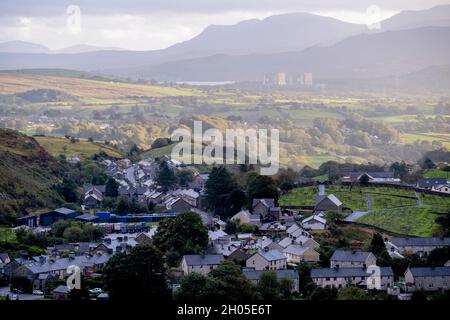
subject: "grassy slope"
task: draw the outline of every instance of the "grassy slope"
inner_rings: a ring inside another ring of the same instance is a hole
[[[0,95],[5,94],[12,94],[27,91],[34,89],[50,89],[59,90],[75,97],[82,101],[92,99],[120,99],[132,97],[147,97],[186,96],[199,95],[198,91],[191,89],[181,89],[163,86],[117,82],[99,81],[95,80],[43,75],[29,74],[22,74],[0,73]]]
[[[61,203],[62,199],[58,195],[53,188],[54,184],[58,182],[61,174],[65,169],[38,144],[35,139],[18,133],[16,131],[5,129],[0,129],[0,194],[2,195],[0,199],[0,224],[10,222],[16,217],[26,213],[24,209],[35,208],[42,208],[51,205]]]
[[[331,186],[326,188],[326,194],[334,194],[342,201],[345,207],[348,207],[355,211],[367,211],[365,193],[371,193],[372,211],[358,220],[360,222],[372,225],[393,232],[421,236],[431,236],[433,229],[436,225],[435,220],[438,214],[446,212],[450,209],[450,198],[441,196],[421,195],[424,207],[419,207],[416,200],[408,197],[415,197],[414,192],[409,190],[398,190],[389,188],[357,187],[353,187],[351,191],[348,187],[340,186]],[[295,189],[280,198],[280,205],[291,206],[313,205],[317,194],[317,188],[313,187]]]
[[[112,157],[120,158],[124,155],[120,151],[112,147],[96,142],[92,142],[85,140],[81,140],[75,143],[71,143],[68,139],[60,137],[43,137],[39,136],[35,138],[39,144],[47,150],[52,156],[57,157],[62,154],[66,156],[77,155],[81,160],[88,158],[101,151],[103,151]]]

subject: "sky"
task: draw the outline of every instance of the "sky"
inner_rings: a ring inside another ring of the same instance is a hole
[[[230,25],[249,19],[262,19],[271,15],[295,12],[305,12],[328,16],[352,23],[365,23],[368,14],[375,5],[377,16],[381,21],[403,10],[418,10],[425,9],[441,4],[450,4],[450,0],[56,0],[52,1],[46,0],[16,0],[10,1],[0,0],[0,42],[19,40],[42,44],[54,50],[78,44],[86,44],[111,47],[118,47],[131,50],[151,50],[165,48],[173,44],[191,39],[209,25]]]

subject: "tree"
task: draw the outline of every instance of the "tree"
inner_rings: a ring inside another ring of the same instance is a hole
[[[344,288],[340,290],[337,296],[337,300],[370,300],[370,296],[363,290],[359,288],[354,286],[349,286],[351,287]]]
[[[277,277],[276,273],[273,271],[267,271],[262,273],[258,282],[257,289],[258,292],[261,296],[263,300],[275,300],[279,299],[280,293],[280,286]]]
[[[413,292],[411,297],[411,301],[421,302],[429,300],[427,298],[427,296],[425,290],[421,289],[418,289]]]
[[[67,202],[73,203],[78,201],[79,197],[79,195],[77,192],[77,186],[75,182],[72,179],[68,178],[64,178],[62,182],[58,185],[57,190],[58,192],[65,200]]]
[[[280,293],[284,299],[288,299],[291,295],[292,294],[292,290],[294,287],[294,282],[292,279],[286,278],[281,278],[279,281],[279,287]]]
[[[368,186],[370,181],[370,179],[368,175],[367,174],[363,174],[360,178],[359,181],[362,186]]]
[[[116,213],[120,215],[124,215],[130,213],[131,205],[131,203],[127,197],[120,197],[116,207]]]
[[[193,212],[187,212],[178,215],[175,219],[171,220],[167,219],[160,224],[156,233],[153,238],[153,242],[161,251],[166,253],[170,251],[172,255],[177,255],[178,259],[172,259],[171,265],[175,266],[184,254],[197,254],[204,251],[208,244],[208,234],[207,229],[203,224],[201,217],[197,214]]]
[[[225,231],[227,234],[232,235],[237,233],[239,229],[239,225],[237,221],[229,220],[227,220],[225,226]]]
[[[103,275],[106,289],[109,295],[110,299],[115,301],[126,300],[140,301],[144,299],[149,301],[156,300],[162,300],[169,297],[169,293],[166,276],[166,269],[164,265],[162,253],[156,247],[147,245],[139,245],[130,250],[129,254],[120,253],[115,255],[108,261],[103,270]]]
[[[207,197],[208,203],[210,207],[215,213],[220,215],[223,219],[227,216],[226,212],[229,205],[228,200],[230,199],[229,196],[233,190],[237,189],[237,185],[231,174],[223,165],[219,167],[214,167],[211,172],[205,186],[206,190]]]
[[[255,298],[255,288],[242,274],[240,267],[230,262],[224,262],[224,263],[209,273],[206,283],[201,296],[201,300],[213,300],[217,301],[232,300],[238,301],[251,300]]]
[[[436,219],[436,223],[439,224],[440,229],[439,231],[440,235],[446,237],[446,236],[450,236],[450,210],[445,214],[443,214],[437,217]]]
[[[368,250],[374,254],[376,256],[377,260],[377,265],[382,266],[387,266],[391,265],[392,261],[391,257],[390,257],[385,245],[384,240],[381,234],[377,233],[374,233]]]
[[[430,158],[426,157],[425,158],[420,160],[419,163],[420,167],[423,169],[432,169],[436,168],[436,166],[435,164]]]
[[[181,170],[177,175],[178,183],[183,187],[187,187],[191,181],[192,182],[194,180],[194,176],[191,170]]]
[[[156,179],[158,183],[162,188],[165,192],[171,189],[175,186],[177,182],[177,178],[173,172],[165,161],[162,161],[159,166],[159,168]]]
[[[277,204],[279,196],[279,192],[277,187],[273,178],[269,176],[257,175],[257,174],[250,177],[247,186],[247,192],[250,203],[257,198],[270,198],[274,199]]]
[[[177,300],[188,300],[186,301],[199,300],[203,295],[203,291],[206,284],[207,278],[201,274],[193,272],[187,275],[182,278],[181,282],[180,287],[175,293],[174,298]]]
[[[314,300],[324,301],[331,300],[335,300],[337,297],[337,289],[335,288],[328,288],[316,287],[312,292],[309,299]]]
[[[314,283],[310,275],[311,270],[311,266],[307,263],[305,262],[301,262],[297,267],[297,271],[299,275],[299,292],[305,294],[305,295],[309,295],[311,293],[307,290],[309,284]]]
[[[110,177],[107,181],[105,189],[105,196],[114,198],[118,196],[119,194],[118,190],[119,186],[115,179]]]

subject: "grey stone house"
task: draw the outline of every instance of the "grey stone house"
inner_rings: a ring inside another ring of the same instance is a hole
[[[331,194],[326,196],[324,195],[320,195],[317,197],[314,209],[315,212],[322,211],[326,212],[329,211],[341,211],[342,209],[342,203],[335,195]]]
[[[246,268],[251,268],[257,270],[271,270],[286,269],[287,259],[280,251],[274,250],[268,250],[266,251],[261,251],[254,254],[247,259],[246,264]]]
[[[336,250],[330,259],[330,268],[336,268],[334,267],[341,268],[355,267],[366,268],[372,265],[376,265],[376,257],[370,252],[362,252],[352,251]]]
[[[388,251],[391,255],[394,253],[406,254],[405,253],[417,254],[422,257],[426,257],[431,251],[438,248],[442,248],[450,246],[450,237],[441,238],[437,237],[419,238],[411,237],[407,237],[403,238],[395,237],[390,240],[385,242],[386,247]]]
[[[369,289],[386,290],[393,287],[394,283],[394,274],[392,268],[388,267],[378,267],[379,273],[374,272],[368,269],[360,268],[333,268],[311,269],[311,278],[317,286],[324,288],[344,288],[350,285],[355,285],[360,287]]]
[[[184,255],[181,264],[182,269],[185,275],[190,273],[195,272],[206,275],[211,271],[219,266],[224,260],[223,255]]]
[[[411,267],[406,270],[405,275],[405,287],[406,291],[410,292],[414,291],[418,289],[422,289],[427,291],[448,290],[450,289],[450,267]]]

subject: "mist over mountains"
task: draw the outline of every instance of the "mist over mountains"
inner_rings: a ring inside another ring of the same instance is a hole
[[[331,18],[305,13],[297,13],[277,15],[261,20],[247,20],[231,26],[209,26],[195,37],[162,50],[146,51],[132,51],[83,45],[75,46],[53,52],[44,46],[17,41],[0,44],[0,69],[53,68],[65,68],[96,72],[133,78],[152,79],[160,81],[259,81],[267,72],[312,72],[318,81],[333,81],[337,79],[372,79],[392,76],[396,77],[416,72],[431,66],[450,65],[450,6],[446,5],[420,11],[405,11],[383,21],[379,30],[370,30],[364,25],[352,24]]]

